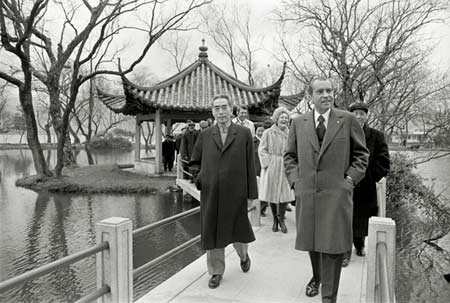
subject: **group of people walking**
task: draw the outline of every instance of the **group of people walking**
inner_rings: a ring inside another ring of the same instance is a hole
[[[362,103],[351,105],[350,112],[333,108],[334,101],[332,81],[318,78],[312,81],[308,89],[314,109],[291,120],[288,111],[281,107],[275,110],[272,117],[273,125],[265,130],[258,128],[254,139],[254,126],[242,125],[242,121],[231,121],[233,105],[228,95],[215,96],[211,102],[212,111],[216,124],[199,133],[190,158],[190,166],[198,166],[199,172],[195,183],[201,191],[201,232],[202,246],[207,252],[207,265],[210,276],[209,287],[214,289],[220,285],[225,269],[224,248],[232,243],[240,259],[240,265],[243,272],[248,272],[252,266],[247,244],[256,240],[247,213],[247,205],[257,199],[269,203],[274,218],[273,231],[287,232],[285,213],[288,203],[295,201],[296,209],[296,237],[295,248],[309,253],[313,275],[305,290],[307,296],[317,296],[321,285],[322,302],[336,302],[341,270],[354,244],[358,255],[364,255],[364,238],[367,234],[368,217],[376,214],[376,182],[389,172],[389,154],[383,134],[367,126],[368,107]],[[259,173],[259,186],[256,180]]]

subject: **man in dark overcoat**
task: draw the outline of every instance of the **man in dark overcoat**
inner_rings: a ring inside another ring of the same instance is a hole
[[[250,268],[250,259],[248,253],[248,243],[255,240],[254,234],[248,218],[247,203],[252,203],[258,196],[254,156],[253,139],[249,129],[235,124],[231,122],[232,106],[230,98],[225,95],[218,95],[212,101],[212,112],[217,124],[201,132],[195,145],[191,159],[191,165],[200,165],[200,170],[198,174],[196,183],[201,192],[201,238],[202,248],[207,251],[207,263],[208,271],[211,276],[208,284],[211,289],[219,286],[225,269],[225,259],[224,250],[227,245],[232,243],[240,258],[241,269],[246,273]]]
[[[197,139],[199,133],[200,132],[195,129],[195,124],[193,121],[189,120],[187,122],[187,128],[181,138],[180,153],[181,157],[183,161],[182,163],[184,171],[188,171],[188,164],[187,164],[191,157],[193,149]],[[191,179],[190,175],[186,173],[184,173],[184,178],[187,179]]]
[[[364,242],[368,232],[368,221],[371,216],[376,216],[378,211],[376,185],[381,179],[387,175],[390,169],[390,160],[388,147],[383,133],[368,126],[367,122],[368,118],[368,108],[367,104],[360,102],[354,102],[349,107],[349,111],[354,113],[358,121],[363,128],[367,147],[369,151],[369,161],[364,177],[354,189],[353,198],[353,242],[358,256],[364,256]],[[345,263],[350,261],[351,252],[347,255],[348,261],[344,260]]]
[[[167,134],[165,139],[162,143],[162,151],[163,161],[164,171],[172,171],[174,161],[175,157],[175,140],[174,142],[173,137],[171,134]]]
[[[363,130],[353,114],[348,112],[332,108],[334,102],[332,82],[328,79],[314,79],[311,83],[308,91],[314,105],[314,110],[294,118],[290,127],[287,146],[284,158],[287,177],[296,194],[296,214],[297,234],[295,248],[301,250],[309,252],[312,268],[313,276],[306,288],[306,296],[317,296],[321,284],[322,302],[336,302],[342,263],[345,254],[352,246],[352,220],[353,204],[352,199],[353,187],[363,178],[368,160],[368,151],[366,147]]]

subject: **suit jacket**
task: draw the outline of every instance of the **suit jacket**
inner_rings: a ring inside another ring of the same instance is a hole
[[[183,159],[189,160],[191,158],[192,152],[193,149],[197,139],[199,133],[197,130],[189,131],[191,130],[186,130],[181,139],[181,147],[180,145],[181,152],[180,152]]]
[[[351,249],[352,243],[352,223],[353,203],[352,199],[353,187],[345,178],[348,174],[356,184],[363,178],[368,161],[368,151],[365,145],[364,132],[353,114],[336,109],[331,109],[326,132],[321,147],[319,145],[314,122],[313,111],[294,118],[290,128],[284,160],[288,181],[295,187],[296,201],[296,220],[297,228],[296,249],[308,251],[314,251],[335,254],[343,253]]]
[[[255,240],[254,234],[248,218],[247,199],[254,199],[258,197],[253,144],[253,140],[249,129],[232,123],[229,129],[225,144],[222,143],[218,125],[211,127],[200,133],[192,154],[191,165],[200,165],[200,171],[198,177],[201,194],[201,237],[203,249],[223,248],[231,243],[238,242],[248,243]]]

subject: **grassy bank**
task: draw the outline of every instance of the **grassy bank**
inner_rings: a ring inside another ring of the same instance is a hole
[[[175,177],[164,176],[156,177],[146,176],[123,170],[116,165],[97,165],[74,168],[64,168],[62,178],[48,178],[44,180],[40,180],[35,176],[31,176],[20,179],[16,181],[16,186],[19,186],[36,191],[40,191],[45,190],[50,192],[69,193],[118,193],[122,194],[133,193],[153,193],[164,190],[175,185]]]

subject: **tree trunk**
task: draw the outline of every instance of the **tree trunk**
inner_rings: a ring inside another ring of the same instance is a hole
[[[89,147],[89,142],[86,142],[84,145],[87,156],[88,164],[90,165],[94,165],[95,163],[94,159],[92,155],[92,153]]]
[[[45,126],[44,126],[47,138],[47,143],[51,143],[52,140],[51,137],[50,124],[48,123],[46,123]]]
[[[74,139],[74,144],[80,144],[81,141],[80,141],[79,137],[75,131],[73,129],[71,125],[68,126],[69,132],[72,136]]]
[[[58,81],[50,81],[47,86],[49,93],[50,104],[49,109],[49,114],[51,115],[53,128],[57,136],[57,157],[55,169],[56,174],[57,178],[61,176],[62,168],[65,166],[72,166],[76,164],[76,161],[73,152],[70,139],[68,128],[64,126],[63,120],[61,116],[61,110],[60,93]],[[58,76],[54,78],[59,79]]]
[[[38,136],[38,129],[33,107],[32,101],[31,84],[31,74],[30,69],[27,63],[22,63],[23,67],[24,75],[24,82],[23,86],[19,88],[19,99],[22,107],[27,129],[26,129],[28,145],[31,151],[35,169],[38,176],[42,177],[46,177],[53,176],[51,172],[48,168],[47,162],[46,162]]]
[[[22,130],[21,133],[19,141],[19,144],[23,143],[22,142],[23,137],[26,131],[27,130]]]

